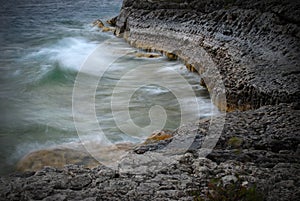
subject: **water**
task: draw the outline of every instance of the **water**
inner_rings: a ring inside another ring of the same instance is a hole
[[[121,6],[121,0],[100,0],[96,1],[84,0],[68,0],[64,1],[52,0],[17,0],[15,1],[2,1],[0,7],[0,66],[1,70],[0,77],[0,114],[0,174],[6,174],[12,171],[17,161],[23,156],[31,151],[79,141],[72,116],[72,93],[75,80],[82,64],[89,55],[103,42],[109,40],[114,41],[115,48],[127,45],[121,39],[115,40],[111,33],[104,33],[91,25],[95,19],[109,19],[117,15]],[[187,79],[197,95],[201,111],[199,118],[212,115],[216,112],[210,101],[208,92],[199,85],[199,77],[192,73],[187,73],[180,61],[172,62],[163,57],[154,59],[138,58],[134,55],[138,50],[128,47],[129,53],[119,59],[110,66],[100,80],[96,93],[96,114],[100,125],[108,139],[114,143],[127,141],[134,142],[140,142],[147,137],[148,133],[137,136],[125,134],[116,126],[111,109],[111,95],[120,78],[136,66],[144,66],[148,68],[153,68],[160,66],[164,69],[174,69]],[[135,124],[141,127],[147,126],[150,122],[148,113],[152,105],[161,105],[166,109],[168,117],[165,128],[174,130],[180,123],[180,109],[175,96],[166,88],[154,85],[141,86],[132,95],[129,106],[130,116]],[[176,82],[166,70],[162,72],[153,72],[161,75],[170,83],[176,86]],[[95,76],[87,73],[86,77],[87,83]],[[134,78],[144,80],[141,76]],[[93,136],[93,132],[85,134]]]

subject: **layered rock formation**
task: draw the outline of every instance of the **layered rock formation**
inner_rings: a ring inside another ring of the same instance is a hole
[[[222,110],[235,111],[226,114],[225,123],[222,133],[214,149],[206,158],[202,158],[201,147],[209,133],[211,120],[206,119],[181,127],[160,141],[151,140],[144,144],[136,147],[124,157],[115,170],[102,166],[90,170],[77,166],[68,166],[63,169],[47,168],[40,171],[17,174],[0,178],[0,200],[169,200],[192,200],[200,197],[207,200],[208,185],[212,179],[218,178],[225,182],[236,181],[239,176],[243,181],[243,186],[250,187],[256,185],[258,191],[263,194],[264,199],[269,201],[284,200],[299,200],[300,196],[300,135],[299,68],[300,26],[299,2],[269,0],[271,1],[191,0],[174,1],[164,0],[125,0],[120,14],[116,20],[116,34],[123,37],[133,46],[150,50],[160,50],[174,59],[178,57],[184,60],[190,69],[195,69],[199,72],[211,94],[214,101]],[[191,145],[184,154],[170,155],[168,147],[175,141],[184,142],[192,139]]]
[[[257,1],[253,0],[239,1],[210,0],[206,1],[186,0],[179,1],[159,0],[154,1],[140,0],[126,0],[117,21],[117,29],[116,34],[124,36],[132,46],[148,49],[154,49],[176,54],[188,63],[194,65],[203,78],[215,102],[220,108],[229,111],[236,109],[244,110],[257,108],[263,105],[299,101],[300,93],[299,89],[300,83],[299,77],[300,69],[299,65],[300,57],[299,52],[300,44],[299,40],[300,36],[300,20],[299,2],[273,0],[269,1]],[[225,85],[227,104],[224,106],[224,99],[218,100],[218,96],[223,93],[221,84]]]

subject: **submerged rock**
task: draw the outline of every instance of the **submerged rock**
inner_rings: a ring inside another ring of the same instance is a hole
[[[106,164],[114,163],[116,161],[125,153],[133,148],[133,143],[119,143],[114,145],[102,146],[97,145],[97,143],[90,142],[89,145],[86,141],[85,146],[90,147],[91,151],[89,152],[84,148],[82,144],[78,143],[74,143],[71,147],[59,147],[48,149],[34,151],[24,156],[18,163],[15,169],[20,172],[31,171],[35,171],[40,170],[47,166],[58,168],[62,168],[66,165],[71,164],[78,165],[82,166],[86,168],[93,168],[101,164],[102,162]],[[111,159],[114,158],[114,160]]]
[[[102,29],[102,32],[113,32],[117,29],[114,27],[109,27],[105,26],[103,22],[99,19],[93,22],[93,26],[97,26],[98,28]],[[108,21],[109,23],[107,24],[112,25],[110,24],[114,22]]]
[[[106,26],[102,27],[102,32],[111,32],[109,31],[114,32],[115,30],[115,28],[113,27],[104,27]]]
[[[32,152],[23,157],[18,163],[16,169],[21,172],[30,171],[35,171],[43,169],[46,166],[51,166],[57,168],[63,168],[65,165],[70,164],[81,165],[87,168],[92,168],[98,166],[100,163],[96,160],[88,153],[81,151],[73,149],[67,148],[53,148],[55,149],[40,150]]]
[[[99,28],[103,28],[104,27],[104,23],[99,19],[93,22],[93,26],[97,26]]]

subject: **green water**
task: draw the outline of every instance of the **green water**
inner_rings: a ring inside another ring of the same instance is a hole
[[[121,0],[110,1],[106,0],[92,1],[80,0],[70,1],[46,0],[41,2],[36,0],[17,0],[2,2],[0,9],[0,40],[1,44],[0,51],[0,82],[1,86],[0,91],[0,174],[6,174],[12,172],[17,161],[26,154],[33,150],[42,149],[73,142],[79,142],[73,119],[72,106],[72,96],[75,80],[82,64],[94,50],[97,46],[105,41],[115,38],[111,33],[103,33],[91,25],[95,19],[109,19],[117,15],[121,6]],[[152,72],[159,74],[163,79],[176,86],[178,81],[167,73],[168,68],[175,70],[187,80],[194,90],[201,109],[199,118],[209,116],[217,112],[211,103],[208,92],[199,85],[199,77],[192,73],[187,72],[180,61],[170,62],[164,57],[154,59],[138,58],[134,55],[138,50],[128,47],[129,53],[121,57],[110,66],[100,80],[96,92],[95,107],[97,119],[107,138],[115,143],[124,141],[139,142],[146,138],[149,133],[144,133],[138,137],[121,131],[117,126],[111,110],[111,96],[118,81],[126,72],[139,66],[145,66],[156,69],[157,65],[167,71],[159,72]],[[131,97],[129,106],[130,116],[135,124],[141,127],[147,126],[150,122],[148,114],[150,108],[154,105],[160,105],[165,108],[168,116],[165,127],[167,129],[176,129],[180,124],[180,109],[176,98],[169,89],[155,85],[140,86]],[[86,81],[94,79],[94,75],[86,74]],[[118,40],[116,47],[125,45],[124,41]],[[135,79],[142,81],[147,78],[138,75]],[[93,131],[85,133],[93,139]]]

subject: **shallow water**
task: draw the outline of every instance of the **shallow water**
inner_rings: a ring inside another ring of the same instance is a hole
[[[47,0],[43,1],[31,0],[4,1],[0,8],[0,46],[0,80],[1,84],[0,93],[0,174],[6,174],[12,171],[17,161],[23,156],[31,151],[79,141],[73,120],[72,105],[72,96],[75,80],[84,62],[95,50],[101,44],[108,40],[112,40],[115,49],[126,47],[127,52],[119,58],[107,68],[101,79],[93,74],[83,73],[85,77],[84,84],[88,87],[91,80],[100,79],[96,90],[95,101],[96,118],[107,139],[113,143],[130,141],[136,143],[142,141],[148,136],[150,131],[138,133],[132,129],[126,132],[117,127],[112,111],[112,95],[121,78],[125,80],[121,86],[126,90],[131,89],[130,80],[137,85],[129,101],[128,108],[131,120],[139,127],[144,128],[151,123],[149,116],[149,109],[156,105],[161,105],[165,110],[168,116],[164,128],[174,130],[180,125],[181,113],[177,97],[172,93],[172,89],[153,84],[143,86],[139,84],[148,79],[147,75],[155,75],[158,80],[164,80],[168,86],[180,86],[169,70],[174,70],[184,77],[195,92],[200,109],[199,118],[210,116],[218,111],[211,103],[208,92],[198,84],[200,79],[196,74],[187,72],[181,61],[169,61],[164,57],[152,59],[135,57],[137,50],[128,46],[122,39],[115,39],[111,33],[103,33],[90,24],[96,19],[110,19],[118,14],[121,4],[121,0],[107,0],[91,1],[83,0],[69,1]],[[84,135],[94,142],[98,134],[93,131],[87,121]],[[124,75],[138,67],[145,68],[145,74],[141,73],[135,75],[126,81]],[[87,89],[86,94],[82,92],[82,98],[89,95]],[[122,90],[114,94],[120,98]],[[102,61],[106,61],[107,58],[99,56]]]

